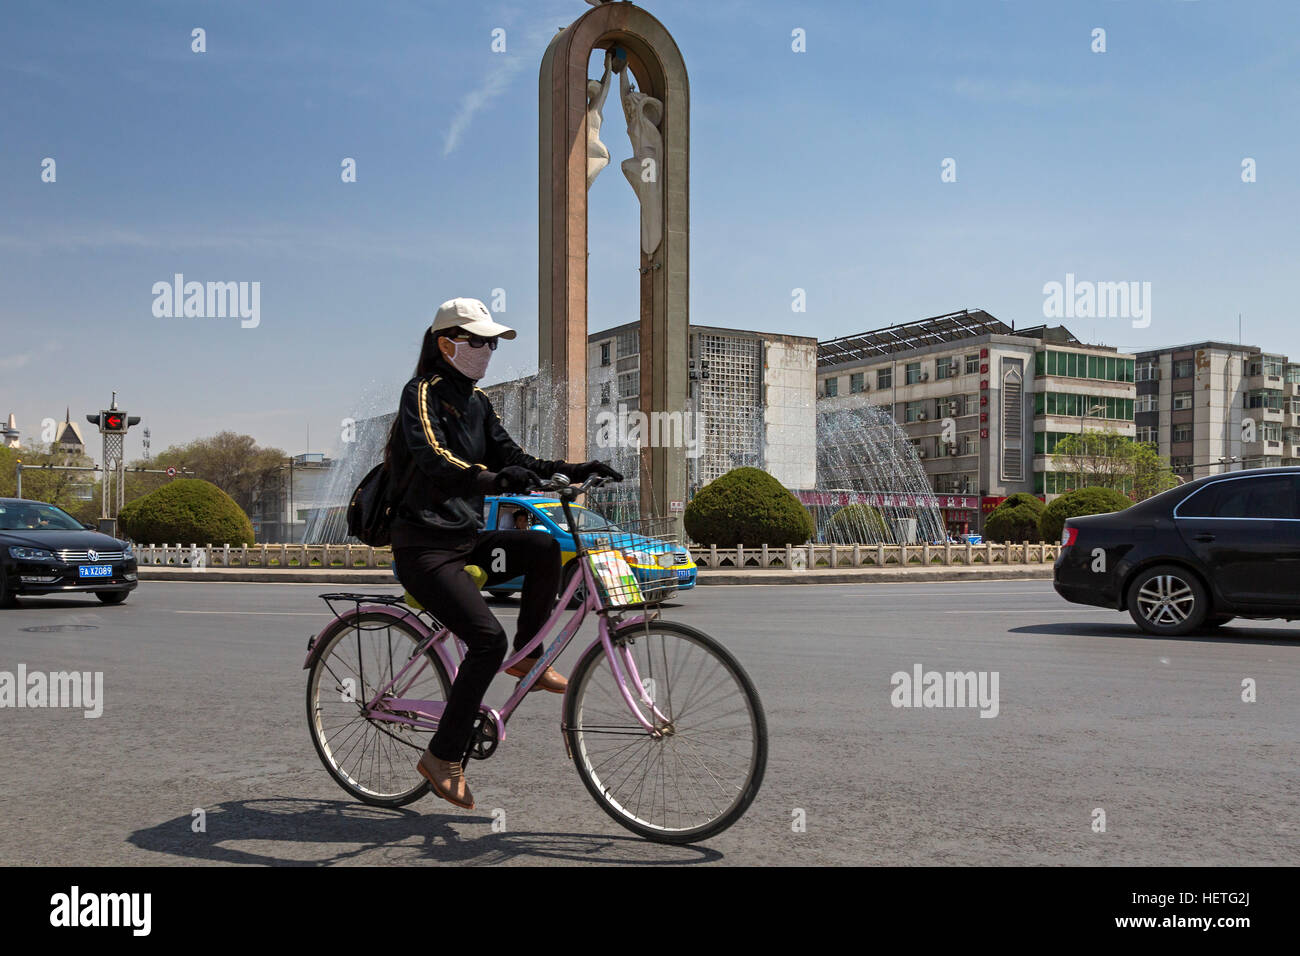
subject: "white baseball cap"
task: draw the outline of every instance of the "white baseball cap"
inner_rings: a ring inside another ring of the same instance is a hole
[[[513,329],[493,321],[486,305],[478,299],[460,297],[451,299],[441,304],[431,326],[431,331],[435,332],[456,328],[460,328],[469,333],[483,337],[499,337],[507,339],[514,339],[517,333]]]

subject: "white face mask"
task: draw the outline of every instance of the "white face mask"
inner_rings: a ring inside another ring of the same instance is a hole
[[[486,345],[476,348],[472,347],[469,342],[453,342],[453,354],[446,359],[455,369],[467,377],[476,381],[484,377],[493,351]]]

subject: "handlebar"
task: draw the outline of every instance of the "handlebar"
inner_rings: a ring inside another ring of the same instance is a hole
[[[558,492],[563,499],[570,501],[589,490],[614,482],[614,479],[600,475],[591,475],[580,485],[574,485],[566,474],[557,473],[548,478],[532,484],[529,490],[549,491]]]

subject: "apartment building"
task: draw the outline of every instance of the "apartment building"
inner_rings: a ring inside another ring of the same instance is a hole
[[[1286,356],[1263,352],[1260,347],[1209,341],[1137,353],[1136,360],[1136,438],[1156,444],[1160,454],[1168,459],[1176,475],[1186,480],[1235,469],[1300,464],[1300,364],[1288,362]]]
[[[1008,495],[1024,491],[1047,497],[1064,490],[1052,466],[1051,453],[1064,434],[1109,427],[1130,437],[1134,435],[1134,359],[1110,347],[1083,344],[1063,326],[1039,326],[1018,330],[982,310],[965,310],[822,342],[818,350],[818,417],[840,408],[873,403],[894,418],[913,445],[951,531],[958,534],[982,526],[982,516]],[[846,474],[821,477],[853,490],[857,476]]]

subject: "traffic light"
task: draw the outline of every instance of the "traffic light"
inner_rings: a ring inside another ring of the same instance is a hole
[[[142,420],[139,416],[129,416],[125,413],[115,409],[102,411],[98,415],[86,415],[88,422],[97,426],[102,434],[126,434],[129,427],[136,425]]]

